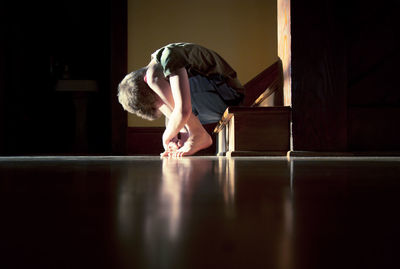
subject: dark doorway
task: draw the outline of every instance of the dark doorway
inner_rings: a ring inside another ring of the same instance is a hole
[[[109,0],[88,1],[72,0],[62,0],[50,2],[39,2],[31,1],[24,3],[17,1],[12,2],[3,11],[7,17],[0,51],[1,55],[0,126],[0,155],[86,154],[111,154],[124,148],[115,141],[123,143],[123,139],[118,139],[115,134],[125,133],[124,114],[115,104],[117,81],[121,79],[126,67],[126,14],[126,0],[113,1]],[[113,119],[118,119],[116,125]]]

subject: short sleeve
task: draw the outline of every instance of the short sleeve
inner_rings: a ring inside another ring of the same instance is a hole
[[[164,76],[167,77],[174,73],[179,69],[186,66],[186,61],[184,56],[181,51],[172,47],[165,47],[162,51],[160,56],[159,61],[163,69]]]

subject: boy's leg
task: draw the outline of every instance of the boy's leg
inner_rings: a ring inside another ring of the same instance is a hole
[[[184,140],[182,147],[177,150],[173,156],[181,156],[192,155],[201,150],[210,147],[212,144],[212,139],[211,137],[200,122],[197,116],[196,117],[192,112],[187,123],[187,127],[189,132],[189,136],[185,142]]]
[[[215,123],[219,121],[227,106],[222,97],[226,98],[228,100],[238,98],[234,93],[234,90],[227,87],[226,84],[222,84],[218,81],[207,78],[200,75],[189,77],[191,95],[191,99],[193,111],[186,125],[186,126],[189,131],[189,138],[183,140],[183,146],[175,153],[180,156],[188,155],[192,155],[200,150],[207,148],[212,145],[212,139],[208,132],[204,129],[203,124]],[[169,107],[173,107],[170,104]]]
[[[201,124],[209,124],[218,122],[226,109],[227,105],[221,97],[217,89],[218,86],[211,80],[209,78],[199,75],[189,78],[191,95],[192,109],[197,116]]]
[[[174,147],[172,147],[161,154],[161,157],[170,156],[179,157],[192,155],[201,150],[210,147],[212,144],[212,139],[211,137],[200,122],[197,116],[196,117],[192,112],[185,126],[187,127],[188,133],[187,135],[183,134],[181,140],[176,144],[180,146],[180,148],[175,150]]]
[[[183,134],[181,140],[175,144],[180,146],[179,150],[172,145],[170,145],[171,147],[166,149],[161,155],[161,157],[170,156],[178,157],[183,156],[187,156],[192,155],[201,150],[210,147],[212,144],[212,139],[211,137],[200,122],[197,116],[196,117],[192,112],[185,126],[187,127],[188,133],[187,135]]]
[[[197,116],[192,113],[191,114],[185,126],[188,131],[187,135],[183,134],[182,139],[180,142],[181,147],[177,150],[170,150],[166,149],[164,153],[161,154],[162,157],[171,155],[180,156],[192,155],[201,150],[207,148],[212,145],[212,139],[199,120]],[[167,120],[172,112],[169,108],[173,108],[172,104],[167,104],[160,107],[161,112],[166,116]]]
[[[210,124],[218,122],[226,109],[227,105],[222,97],[229,99],[238,98],[233,94],[234,90],[227,87],[227,85],[200,75],[189,77],[191,98],[193,113],[188,122],[189,131],[191,135],[188,140],[177,152],[178,156],[191,155],[200,150],[207,148],[212,145],[213,142],[211,137],[207,131],[203,126],[203,124]]]
[[[209,124],[218,123],[227,107],[225,99],[235,101],[240,97],[235,91],[227,86],[222,80],[218,80],[218,78],[212,79],[200,75],[189,77],[192,107],[194,114],[192,114],[189,123],[191,131],[194,135],[178,150],[178,155],[191,155],[200,150],[207,148],[212,145],[213,142],[211,137],[207,131],[203,126],[203,124]]]

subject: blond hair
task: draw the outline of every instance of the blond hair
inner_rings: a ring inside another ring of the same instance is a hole
[[[142,68],[126,75],[124,79],[120,83],[118,87],[118,100],[125,110],[129,112],[147,120],[154,120],[160,117],[161,113],[158,108],[157,103],[158,98],[156,94],[147,84],[144,80],[147,68]]]

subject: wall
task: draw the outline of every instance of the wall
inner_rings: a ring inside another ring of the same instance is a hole
[[[220,0],[216,1],[212,0],[194,1],[186,0],[172,0],[167,2],[158,0],[128,0],[128,72],[144,66],[149,62],[151,53],[166,44],[174,42],[191,42],[200,44],[216,51],[229,62],[237,72],[241,83],[245,83],[277,60],[277,29],[276,0]],[[162,119],[155,122],[144,121],[133,115],[128,115],[128,126],[161,126],[165,123]]]

